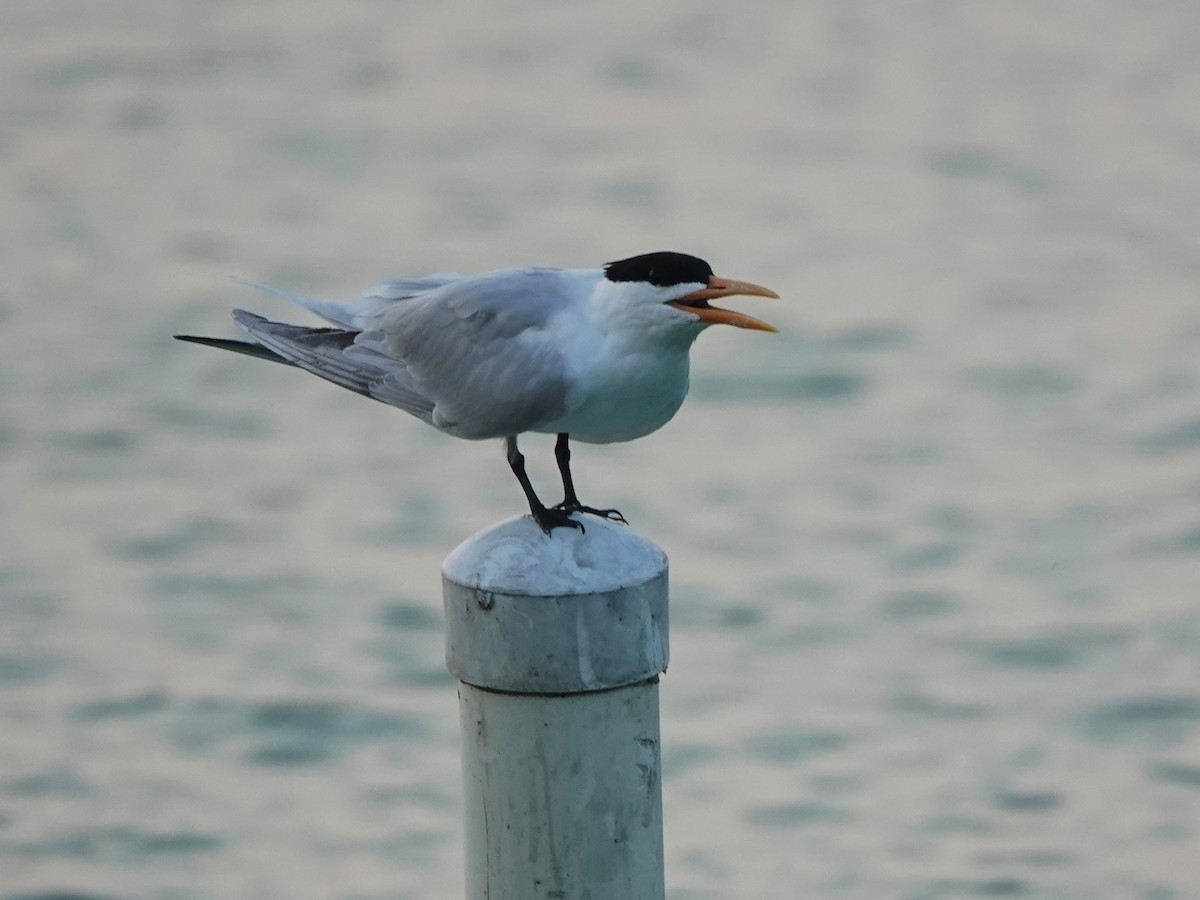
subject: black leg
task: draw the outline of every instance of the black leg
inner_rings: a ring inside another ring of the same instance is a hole
[[[564,492],[564,500],[558,505],[563,508],[579,508],[580,504],[574,487],[572,474],[570,470],[570,461],[571,455],[569,445],[569,435],[561,432],[557,437],[555,448],[555,456],[562,480]]]
[[[625,517],[616,509],[597,509],[581,504],[576,493],[570,468],[569,433],[560,433],[557,438],[555,449],[555,455],[562,480],[564,492],[564,500],[552,508],[569,512],[584,512],[606,519],[627,524]]]
[[[570,527],[585,530],[582,524],[570,518],[569,511],[557,507],[548,509],[539,500],[526,473],[524,459],[518,448],[516,436],[508,436],[506,440],[507,461],[518,480],[529,504],[532,518],[548,536],[555,527]]]

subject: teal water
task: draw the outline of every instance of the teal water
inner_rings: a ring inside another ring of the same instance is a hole
[[[451,441],[403,415],[294,373],[170,341],[180,330],[233,336],[231,306],[283,317],[290,308],[229,281],[230,275],[345,299],[383,276],[528,264],[585,265],[668,247],[705,255],[720,273],[769,285],[785,299],[747,305],[782,334],[707,333],[695,347],[693,395],[672,424],[639,443],[577,450],[579,490],[589,502],[616,506],[672,557],[672,666],[662,684],[668,882],[672,898],[1133,898],[1171,900],[1200,896],[1200,173],[1200,22],[1193,3],[787,4],[367,4],[322,7],[124,0],[15,6],[0,16],[0,334],[0,899],[437,898],[462,896],[457,700],[442,661],[439,562],[465,536],[522,508],[498,446]],[[536,482],[554,483],[549,442],[526,446]]]

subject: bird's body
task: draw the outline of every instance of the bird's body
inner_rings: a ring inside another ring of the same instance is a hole
[[[684,254],[656,253],[612,263],[602,269],[510,269],[477,276],[439,275],[380,283],[352,305],[308,299],[273,290],[324,318],[333,327],[316,329],[274,322],[238,309],[232,314],[254,343],[181,336],[188,340],[295,365],[342,386],[407,411],[444,432],[465,439],[506,438],[510,461],[542,529],[580,525],[568,516],[573,511],[614,512],[583,507],[574,496],[568,464],[567,436],[593,444],[630,440],[656,431],[676,413],[687,394],[690,345],[707,325],[721,322],[762,330],[774,330],[753,318],[708,306],[708,298],[738,294],[776,295],[756,285],[716,278],[707,263]],[[556,507],[544,508],[528,484],[515,436],[530,431],[560,435],[558,458],[567,497]]]

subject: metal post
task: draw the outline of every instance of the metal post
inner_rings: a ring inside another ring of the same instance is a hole
[[[443,566],[448,668],[459,680],[466,824],[466,895],[476,900],[663,900],[664,888],[658,700],[658,675],[667,668],[667,558],[659,548],[626,527],[585,515],[586,533],[558,528],[548,538],[527,516],[504,521],[471,537],[448,556]]]

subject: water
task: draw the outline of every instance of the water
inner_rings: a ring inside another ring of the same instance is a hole
[[[386,275],[531,263],[582,265],[665,247],[703,254],[722,273],[771,285],[785,300],[743,303],[784,333],[709,332],[696,347],[693,397],[666,430],[634,445],[577,449],[579,491],[590,503],[618,506],[673,559],[672,666],[663,683],[668,879],[673,898],[1186,898],[1200,895],[1200,256],[1198,16],[1194,4],[643,4],[360,4],[315,6],[129,2],[13,5],[0,28],[0,330],[0,473],[0,898],[448,898],[462,895],[456,704],[442,661],[438,565],[459,539],[521,508],[498,446],[458,442],[300,374],[169,341],[177,331],[233,335],[230,306],[281,316],[292,310],[228,281],[230,274],[341,298]],[[525,446],[537,482],[554,484],[549,442]]]

